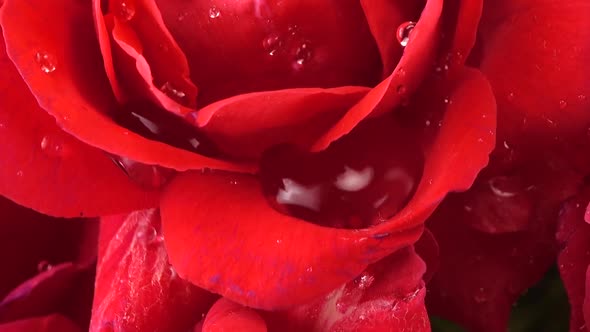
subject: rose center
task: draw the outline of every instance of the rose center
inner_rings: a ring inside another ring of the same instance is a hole
[[[202,107],[212,102],[235,95],[250,92],[302,87],[331,87],[351,85],[372,86],[380,80],[381,70],[380,56],[358,1],[344,0],[266,1],[262,0],[232,1],[227,0],[207,1],[181,1],[159,0],[158,5],[168,28],[186,55],[190,66],[192,80],[199,88],[198,106]]]

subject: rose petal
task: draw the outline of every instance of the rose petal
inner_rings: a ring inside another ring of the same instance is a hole
[[[188,64],[186,58],[164,25],[160,13],[153,0],[142,0],[133,2],[132,13],[126,13],[132,17],[121,18],[120,12],[124,2],[113,1],[110,16],[106,17],[107,27],[112,29],[114,66],[119,79],[124,87],[136,98],[148,99],[170,112],[180,115],[185,115],[195,109],[196,103],[197,87],[190,81]]]
[[[109,30],[107,29],[105,19],[101,7],[104,2],[100,0],[92,0],[92,6],[93,18],[97,37],[106,75],[110,83],[114,95],[118,102],[123,103],[127,101],[128,97],[122,87],[116,74],[113,61],[111,39],[110,40]]]
[[[401,250],[373,265],[352,281],[339,287],[319,301],[282,312],[267,312],[265,316],[271,331],[430,331],[429,322],[424,302],[426,290],[422,278],[426,266],[410,246]]]
[[[0,163],[0,193],[12,200],[46,214],[66,217],[89,216],[127,211],[154,206],[158,197],[158,193],[141,190],[134,185],[112,162],[105,154],[98,150],[83,144],[57,127],[54,120],[38,107],[26,86],[4,53],[0,50],[0,67],[4,78],[0,83],[0,137],[0,150],[4,153]]]
[[[40,266],[76,261],[85,264],[95,260],[96,254],[91,252],[91,247],[96,245],[95,239],[91,239],[94,228],[93,222],[89,220],[58,219],[39,214],[16,204],[5,198],[0,197],[0,242],[0,266],[8,267],[0,275],[0,298],[4,297],[8,292],[21,283],[37,274]]]
[[[2,7],[0,19],[6,41],[6,51],[42,107],[51,114],[62,128],[84,142],[101,149],[146,164],[155,164],[178,170],[210,168],[217,168],[238,171],[253,171],[250,168],[204,157],[157,142],[148,140],[117,125],[105,115],[117,107],[107,80],[102,70],[100,54],[92,25],[92,9],[90,3],[68,0],[53,2],[39,1],[25,2],[7,0]],[[46,74],[35,60],[37,52],[49,55],[56,70]],[[56,15],[44,15],[49,12]]]
[[[416,240],[421,230],[421,224],[449,191],[464,190],[470,186],[477,173],[487,162],[487,155],[493,146],[495,119],[493,99],[486,81],[477,71],[466,70],[462,80],[455,83],[455,102],[446,110],[444,123],[431,151],[427,153],[424,174],[414,197],[402,211],[393,218],[373,228],[361,230],[348,230],[324,228],[279,213],[269,207],[255,178],[241,175],[216,173],[184,173],[174,179],[163,196],[161,205],[164,231],[171,262],[182,276],[199,286],[220,294],[238,303],[257,308],[273,309],[305,303],[358,275],[367,265]],[[454,169],[454,174],[448,174],[447,169]],[[326,243],[318,249],[317,243]],[[255,275],[248,271],[258,271]]]
[[[212,104],[200,110],[196,119],[196,123],[224,152],[233,156],[244,158],[258,158],[263,151],[271,146],[283,143],[290,143],[306,149],[319,137],[370,89],[362,87],[344,87],[329,89],[295,89],[246,94],[223,100]]]
[[[210,309],[205,319],[202,330],[204,332],[242,331],[247,332],[266,332],[267,330],[265,322],[258,314],[255,310],[242,306],[221,297]]]
[[[378,46],[383,64],[383,76],[386,77],[390,75],[396,66],[404,50],[397,38],[397,32],[396,28],[405,22],[413,22],[418,21],[423,4],[419,1],[409,1],[369,0],[361,0],[360,2],[372,34]]]
[[[381,69],[377,48],[370,33],[358,1],[354,0],[328,0],[324,1],[306,0],[276,2],[255,0],[235,1],[219,0],[203,2],[195,1],[168,0],[157,1],[167,26],[187,56],[191,70],[191,76],[200,89],[198,104],[202,107],[223,99],[252,92],[273,91],[294,88],[330,88],[344,86],[373,86],[379,80]],[[258,110],[236,108],[232,111],[254,113]],[[277,107],[276,112],[280,113],[281,109]]]
[[[64,332],[80,332],[83,330],[68,319],[60,315],[49,315],[49,316],[30,318],[3,324],[0,324],[0,332],[21,332],[25,331],[30,332],[53,332],[57,331]]]
[[[536,154],[539,146],[545,151],[556,146],[558,151],[570,144],[577,148],[568,154],[570,159],[584,159],[586,169],[590,169],[590,161],[587,157],[587,129],[590,124],[590,117],[587,111],[590,104],[590,76],[585,71],[590,55],[590,49],[587,42],[590,37],[589,3],[585,1],[572,1],[565,5],[551,1],[524,0],[520,1],[505,0],[485,3],[479,43],[479,66],[490,80],[498,100],[500,117],[503,122],[499,129],[499,141],[516,142],[530,146],[530,154]]]
[[[336,123],[319,139],[315,143],[312,149],[316,151],[325,149],[330,143],[347,134],[360,122],[368,116],[375,116],[390,110],[399,104],[416,90],[423,81],[430,69],[437,49],[439,29],[439,21],[442,10],[442,0],[428,0],[420,18],[412,32],[412,40],[407,46],[394,71],[356,104],[348,110],[346,114]],[[371,10],[372,6],[365,5],[366,11]],[[368,13],[369,19],[373,17],[372,13]],[[373,24],[382,24],[380,20]]]
[[[540,280],[554,261],[558,245],[554,239],[557,217],[561,202],[575,192],[581,177],[567,169],[556,170],[551,166],[540,166],[549,161],[541,159],[524,168],[513,170],[513,179],[529,177],[533,184],[522,192],[501,191],[497,188],[489,188],[497,197],[491,197],[481,186],[489,186],[489,179],[494,174],[485,174],[478,179],[470,191],[449,197],[437,210],[427,224],[440,246],[440,267],[429,284],[427,303],[430,313],[453,321],[472,331],[506,331],[512,305],[524,291]],[[498,228],[510,222],[512,218],[527,218],[526,222],[517,222],[518,227],[512,227],[511,231],[497,232]],[[533,204],[523,203],[519,196],[526,196]]]
[[[165,248],[159,232],[159,216],[156,210],[136,211],[130,214],[103,218],[101,224],[99,260],[97,271],[96,287],[90,331],[100,331],[107,329],[130,331],[185,331],[194,326],[214,300],[213,295],[199,289],[179,278],[176,272],[169,264]]]
[[[590,189],[587,187],[575,197],[569,200],[562,208],[562,212],[560,218],[560,222],[557,234],[557,238],[562,248],[559,254],[557,262],[562,279],[568,295],[571,310],[570,323],[570,331],[577,331],[584,330],[588,321],[586,317],[589,310],[585,308],[588,297],[585,293],[589,289],[586,285],[588,279],[587,272],[590,261],[590,226],[584,220],[584,214],[585,208],[590,199]]]
[[[94,264],[84,267],[70,263],[65,263],[54,266],[45,271],[21,284],[3,299],[0,303],[0,322],[5,322],[56,313],[62,314],[77,322],[82,327],[87,327],[90,319],[90,312],[92,301],[94,274]]]

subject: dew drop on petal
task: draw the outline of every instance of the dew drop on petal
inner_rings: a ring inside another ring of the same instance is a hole
[[[212,6],[211,8],[210,6],[209,12],[208,14],[209,18],[214,19],[218,18],[221,14],[221,11],[216,6]]]
[[[182,91],[178,89],[175,88],[170,82],[166,82],[161,86],[160,90],[166,94],[168,96],[173,99],[177,101],[182,101],[182,99],[186,97],[186,94]]]
[[[400,85],[398,86],[397,86],[396,90],[399,95],[403,95],[406,94],[407,90],[407,89],[404,85]]]
[[[361,170],[356,170],[346,166],[344,172],[338,175],[334,184],[337,188],[344,191],[353,192],[359,191],[363,189],[369,185],[374,176],[374,171],[372,167],[366,167]]]
[[[58,137],[51,135],[47,135],[42,138],[40,144],[41,150],[47,155],[53,157],[60,157],[64,155],[66,151],[66,148],[64,144]]]
[[[44,73],[48,74],[54,72],[56,69],[56,61],[55,57],[51,54],[45,51],[40,51],[35,54],[35,61],[39,64],[40,68]]]
[[[564,100],[560,100],[559,103],[559,108],[563,110],[564,109],[568,106],[568,103]]]
[[[149,226],[145,226],[141,225],[137,230],[136,233],[136,237],[141,241],[145,243],[152,243],[156,241],[158,237],[157,231],[154,227],[147,225]]]
[[[302,43],[297,49],[295,53],[295,63],[298,67],[302,66],[310,60],[312,56],[312,51],[310,46],[309,43]]]
[[[279,35],[275,34],[271,34],[265,38],[264,39],[262,43],[263,48],[265,52],[271,56],[274,56],[282,45],[282,41]]]
[[[118,5],[116,13],[116,16],[120,19],[124,21],[129,21],[134,18],[134,17],[136,13],[136,8],[134,0],[121,0]]]
[[[402,47],[406,47],[408,44],[410,40],[410,36],[412,32],[416,25],[416,23],[412,21],[408,21],[403,23],[397,28],[396,36],[398,41]]]
[[[276,199],[279,204],[285,204],[299,206],[307,208],[311,210],[318,211],[320,208],[321,198],[320,200],[321,190],[321,186],[305,186],[289,178],[285,178],[282,180],[283,188],[278,191]]]

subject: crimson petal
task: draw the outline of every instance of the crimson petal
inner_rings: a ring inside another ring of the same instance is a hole
[[[30,332],[53,332],[57,331],[64,332],[83,332],[80,328],[68,319],[60,315],[55,314],[49,316],[30,318],[3,324],[0,324],[0,332],[21,332],[25,331]]]
[[[135,98],[137,94],[144,99],[148,99],[170,112],[180,115],[185,115],[195,109],[196,103],[197,87],[190,81],[188,64],[186,58],[168,31],[163,22],[160,13],[153,0],[142,0],[133,2],[133,8],[125,11],[133,10],[133,13],[126,13],[132,17],[120,18],[120,11],[124,10],[120,6],[130,6],[124,2],[113,1],[112,9],[113,13],[106,17],[106,28],[111,28],[114,45],[108,44],[104,39],[100,40],[106,45],[102,47],[107,52],[107,45],[111,45],[114,67],[120,82]],[[102,54],[108,58],[112,54]]]
[[[583,146],[569,155],[569,159],[584,158],[586,169],[590,169],[590,161],[587,157],[587,129],[590,124],[590,77],[586,69],[590,55],[590,49],[587,42],[590,38],[590,4],[586,1],[572,1],[565,5],[551,1],[524,0],[520,1],[503,0],[485,3],[480,32],[480,68],[490,80],[498,100],[499,112],[503,122],[499,129],[499,137],[503,140],[529,144],[531,154],[536,154],[539,146],[545,151],[564,142]]]
[[[421,17],[412,32],[412,40],[407,46],[394,71],[356,104],[348,110],[346,114],[321,137],[314,143],[313,150],[318,151],[325,149],[330,143],[347,134],[359,123],[368,116],[375,116],[390,110],[399,104],[419,87],[428,73],[435,58],[439,35],[439,21],[443,6],[441,0],[429,0],[423,10]],[[370,6],[366,3],[363,7],[369,20],[369,24],[379,25],[384,23],[380,21],[374,21],[370,18],[384,18],[379,15],[374,15],[373,9],[380,9],[379,6]],[[373,30],[377,29],[372,26]]]
[[[321,300],[282,312],[267,312],[265,316],[271,331],[376,331],[430,331],[429,321],[424,302],[426,290],[422,279],[425,269],[425,264],[415,252],[411,246],[401,250],[373,265],[352,281],[337,288]]]
[[[202,332],[209,332],[240,331],[249,332],[266,332],[267,330],[265,322],[258,314],[255,310],[240,305],[223,298],[221,298],[213,305],[205,318],[203,325]]]
[[[77,322],[82,327],[87,327],[89,323],[93,289],[94,269],[93,264],[84,267],[70,263],[64,263],[55,266],[51,266],[45,271],[21,284],[5,297],[0,303],[0,322],[5,322],[56,313],[62,314]]]
[[[182,276],[199,286],[220,294],[236,302],[256,308],[273,309],[305,303],[358,275],[367,265],[418,239],[424,221],[449,191],[464,190],[470,186],[479,170],[487,164],[487,156],[494,144],[495,109],[490,89],[485,79],[476,71],[466,70],[461,80],[455,83],[454,103],[446,110],[444,123],[431,151],[427,153],[424,174],[414,197],[400,213],[391,219],[373,228],[361,230],[348,230],[324,228],[279,213],[269,207],[255,178],[238,174],[188,172],[180,175],[172,181],[162,198],[161,207],[164,233],[171,262]],[[449,168],[456,171],[452,174],[448,173]],[[317,243],[325,244],[318,248]]]
[[[430,313],[456,322],[469,330],[487,332],[506,331],[512,305],[524,291],[540,280],[554,261],[557,250],[557,244],[554,237],[559,206],[564,199],[575,193],[580,181],[580,176],[566,169],[555,172],[554,166],[540,167],[546,160],[540,159],[527,167],[515,170],[510,178],[505,177],[503,181],[516,181],[520,178],[530,177],[532,185],[517,192],[496,185],[493,174],[483,174],[469,192],[451,196],[438,208],[427,224],[437,240],[440,250],[440,267],[430,282],[427,303]]]
[[[251,168],[200,156],[159,142],[148,140],[114,123],[106,114],[115,109],[116,105],[111,89],[103,71],[102,62],[92,23],[92,8],[90,3],[71,0],[63,0],[50,2],[37,0],[26,2],[8,0],[3,5],[0,14],[0,21],[4,33],[7,52],[42,108],[54,116],[60,127],[82,141],[98,148],[145,164],[158,165],[178,170],[212,168],[239,171],[252,171]],[[35,60],[37,52],[41,58],[46,55],[52,59],[53,72],[46,73]],[[45,15],[49,12],[55,15]]]
[[[587,283],[590,279],[587,272],[590,262],[590,226],[584,221],[584,217],[586,206],[590,200],[590,188],[587,187],[578,195],[570,200],[563,206],[557,238],[562,247],[558,257],[558,265],[561,276],[568,295],[571,310],[570,313],[570,331],[577,331],[584,330],[584,327],[589,325],[588,315],[590,312],[587,307],[588,297],[589,299]]]
[[[223,100],[207,106],[199,111],[196,120],[197,125],[226,153],[237,157],[256,158],[260,156],[264,150],[274,145],[282,143],[291,143],[306,149],[336,121],[345,114],[346,110],[364,96],[369,89],[362,87],[343,87],[330,89],[294,89],[245,94]]]
[[[213,295],[206,292],[179,278],[176,272],[169,264],[165,248],[159,233],[159,216],[157,210],[144,210],[125,215],[106,217],[101,220],[101,230],[99,246],[99,261],[97,269],[96,289],[90,331],[102,331],[106,329],[130,331],[184,331],[194,326],[214,300]]]
[[[0,164],[0,193],[13,201],[49,215],[72,217],[83,215],[90,216],[128,211],[155,206],[157,202],[158,194],[137,188],[111,161],[103,152],[80,142],[57,127],[54,120],[38,107],[30,93],[4,52],[0,50],[0,70],[4,75],[0,83],[0,138],[0,151],[4,152]]]

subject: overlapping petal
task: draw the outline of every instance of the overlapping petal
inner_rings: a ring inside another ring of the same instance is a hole
[[[216,332],[233,331],[256,332],[266,332],[267,330],[265,322],[259,314],[253,309],[245,307],[230,301],[224,298],[220,298],[210,309],[205,318],[202,329],[203,332]]]
[[[102,66],[98,66],[102,61],[92,22],[92,11],[91,4],[70,0],[61,0],[54,2],[35,1],[24,3],[17,1],[6,1],[2,7],[0,22],[4,31],[7,52],[42,108],[55,117],[59,126],[80,140],[95,147],[145,164],[158,165],[178,170],[212,168],[216,168],[235,171],[251,171],[251,168],[200,156],[196,154],[144,138],[114,123],[109,117],[118,108]],[[38,52],[43,61],[50,59],[51,64],[35,61]],[[44,15],[50,11],[56,15]],[[47,70],[48,65],[54,69]]]
[[[169,265],[165,246],[159,233],[160,222],[157,210],[144,210],[125,215],[106,217],[101,220],[101,232],[99,242],[99,257],[93,311],[90,331],[118,330],[131,331],[184,331],[193,327],[201,318],[214,300],[214,296],[179,278],[176,271]]]
[[[522,293],[541,279],[555,259],[558,247],[555,238],[556,225],[561,202],[577,191],[581,177],[567,168],[557,171],[550,166],[540,167],[539,161],[524,168],[514,170],[510,176],[502,175],[482,174],[469,192],[451,196],[442,204],[429,221],[428,226],[433,233],[440,247],[440,267],[429,284],[428,307],[432,314],[457,322],[469,330],[482,331],[505,331],[513,304]],[[545,174],[554,174],[550,178]]]
[[[447,110],[441,130],[426,157],[425,171],[415,196],[401,212],[390,220],[372,228],[360,230],[346,230],[325,228],[281,214],[270,208],[263,195],[256,178],[227,173],[184,173],[172,181],[164,195],[161,204],[164,233],[171,262],[182,276],[199,286],[223,295],[236,302],[257,308],[274,309],[307,302],[350,280],[371,264],[400,248],[416,241],[421,231],[421,225],[437,205],[449,191],[464,190],[470,186],[477,173],[487,162],[487,155],[494,145],[495,107],[486,81],[476,71],[466,71],[462,81],[457,82],[455,101]],[[452,176],[446,170],[454,170]]]
[[[584,216],[587,204],[590,200],[590,191],[587,187],[575,197],[571,199],[563,206],[557,235],[557,239],[562,247],[558,257],[558,267],[565,287],[568,294],[570,306],[570,331],[576,331],[587,330],[588,322],[588,314],[590,311],[587,307],[588,299],[588,267],[590,264],[590,226],[584,220]]]
[[[318,301],[281,312],[269,312],[265,317],[268,323],[270,331],[387,331],[430,331],[430,326],[424,302],[426,290],[422,278],[426,267],[424,263],[410,246],[401,250],[371,266],[352,281],[339,287]]]

